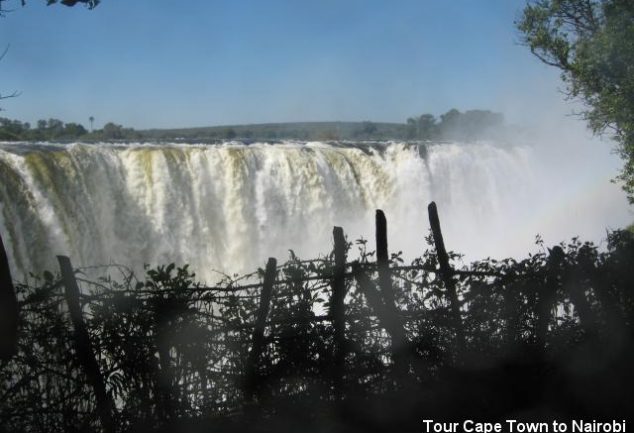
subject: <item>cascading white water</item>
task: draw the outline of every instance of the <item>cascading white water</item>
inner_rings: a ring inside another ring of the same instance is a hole
[[[291,248],[298,256],[308,258],[330,251],[332,226],[343,226],[350,241],[362,236],[373,238],[374,209],[383,208],[388,218],[390,248],[412,258],[423,253],[428,226],[426,208],[430,200],[437,201],[449,248],[469,254],[473,258],[518,252],[509,247],[521,232],[523,241],[535,235],[517,228],[531,229],[526,210],[539,207],[539,197],[543,194],[532,147],[524,146],[497,146],[489,143],[416,145],[404,143],[360,144],[313,143],[252,144],[228,143],[218,145],[0,144],[0,231],[7,247],[12,268],[18,274],[55,268],[55,254],[70,255],[75,266],[121,263],[141,271],[143,264],[188,263],[202,280],[212,281],[218,278],[214,270],[227,273],[252,271],[263,265],[269,255],[284,260]]]

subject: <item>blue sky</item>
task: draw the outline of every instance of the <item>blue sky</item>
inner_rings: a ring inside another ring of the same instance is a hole
[[[407,117],[427,112],[440,114],[454,107],[459,109],[486,108],[505,113],[510,122],[528,123],[545,113],[564,113],[570,110],[557,90],[560,85],[557,71],[543,65],[518,43],[519,36],[513,25],[525,2],[512,0],[394,1],[351,0],[276,1],[252,0],[211,1],[105,0],[92,12],[83,7],[45,6],[45,0],[28,0],[26,8],[13,1],[15,11],[0,20],[0,44],[10,44],[10,50],[0,64],[1,90],[5,94],[15,90],[22,92],[19,98],[2,101],[3,116],[28,121],[52,117],[87,125],[90,114],[96,118],[95,127],[110,121],[137,128],[205,126],[209,125],[292,121],[359,120],[404,122]]]

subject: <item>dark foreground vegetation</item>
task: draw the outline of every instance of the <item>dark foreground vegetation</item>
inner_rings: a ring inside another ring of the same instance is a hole
[[[200,285],[187,267],[163,266],[149,270],[141,281],[122,268],[110,268],[119,278],[91,281],[71,267],[69,259],[60,257],[61,275],[44,274],[16,287],[19,310],[17,353],[0,364],[0,430],[7,432],[149,431],[198,432],[245,431],[290,432],[371,432],[422,431],[422,419],[461,421],[470,418],[493,422],[508,419],[545,421],[550,419],[621,420],[634,413],[634,236],[627,231],[610,233],[606,252],[599,252],[595,245],[574,240],[520,260],[485,260],[454,270],[457,256],[446,253],[433,205],[429,208],[433,234],[427,241],[435,247],[406,267],[398,254],[388,254],[385,217],[378,210],[375,252],[363,240],[348,244],[341,229],[334,228],[334,252],[323,258],[305,261],[294,257],[279,267],[273,258],[253,276],[228,278],[213,288]],[[351,247],[360,250],[360,259],[349,264],[346,259]]]

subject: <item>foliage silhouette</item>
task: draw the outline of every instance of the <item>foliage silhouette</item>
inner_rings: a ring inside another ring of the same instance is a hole
[[[364,240],[357,241],[362,256],[345,273],[345,329],[346,353],[341,373],[341,390],[334,389],[332,379],[336,358],[333,321],[330,315],[331,283],[335,268],[334,255],[306,261],[294,256],[277,268],[264,335],[264,345],[257,369],[254,399],[245,399],[244,382],[264,270],[238,279],[227,277],[215,287],[201,286],[187,267],[171,265],[148,269],[144,279],[138,280],[130,273],[118,281],[107,277],[94,281],[77,274],[83,290],[84,315],[107,388],[116,404],[116,427],[121,431],[274,431],[419,431],[422,418],[459,420],[469,417],[492,420],[519,413],[526,419],[609,418],[621,419],[632,413],[634,289],[634,237],[627,231],[610,233],[606,252],[576,239],[520,260],[482,260],[454,272],[464,342],[458,342],[451,304],[433,248],[406,267],[397,253],[390,258],[394,302],[405,333],[402,347],[393,347],[379,315],[350,271],[355,268],[379,288],[377,268]],[[72,331],[58,278],[49,272],[16,287],[21,311],[18,355],[0,366],[0,421],[6,432],[100,431],[94,396],[74,352]],[[400,354],[407,357],[406,380],[400,380],[394,360]],[[460,256],[449,252],[453,264]]]

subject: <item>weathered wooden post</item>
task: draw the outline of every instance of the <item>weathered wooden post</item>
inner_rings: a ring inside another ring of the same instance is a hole
[[[0,360],[8,360],[16,353],[17,349],[18,304],[9,267],[8,259],[1,236],[0,237]]]
[[[80,302],[80,293],[71,263],[70,259],[65,256],[57,256],[58,261],[65,289],[65,296],[68,306],[70,317],[73,325],[75,336],[75,347],[78,359],[86,374],[89,383],[95,392],[97,408],[97,412],[103,428],[108,433],[115,433],[115,428],[113,417],[115,407],[114,403],[107,393],[105,383],[93,351],[87,329],[83,319]]]
[[[385,215],[383,211],[379,209],[375,213],[376,235],[376,245],[377,267],[379,278],[379,284],[384,301],[387,305],[394,306],[394,297],[392,289],[391,273],[389,267],[389,259],[387,233],[387,223]]]
[[[429,220],[432,232],[438,260],[440,268],[440,273],[449,297],[451,310],[453,318],[457,340],[459,347],[464,347],[465,340],[462,325],[462,321],[460,311],[460,306],[457,294],[455,282],[453,278],[454,272],[450,265],[448,255],[445,247],[440,225],[437,209],[435,202],[431,202],[428,206],[428,210]]]
[[[244,389],[245,398],[248,403],[253,401],[259,387],[258,366],[262,351],[264,347],[264,333],[266,321],[269,311],[273,287],[275,280],[277,263],[275,258],[269,258],[266,266],[262,290],[260,294],[260,300],[254,330],[252,336],[251,350],[247,362]]]
[[[355,277],[363,289],[370,304],[374,309],[390,335],[393,355],[397,377],[404,378],[409,370],[408,362],[409,344],[405,335],[405,330],[396,307],[392,284],[391,271],[389,267],[389,258],[387,234],[387,222],[383,210],[377,209],[375,214],[376,234],[376,245],[378,280],[380,292],[376,292],[374,284],[361,272],[355,272]]]
[[[343,394],[343,380],[345,365],[346,350],[345,329],[345,309],[344,301],[346,293],[345,281],[346,259],[346,243],[344,233],[341,227],[333,227],[334,249],[334,256],[335,266],[331,285],[332,291],[329,314],[333,322],[334,332],[334,351],[333,382],[336,396],[339,400]]]

